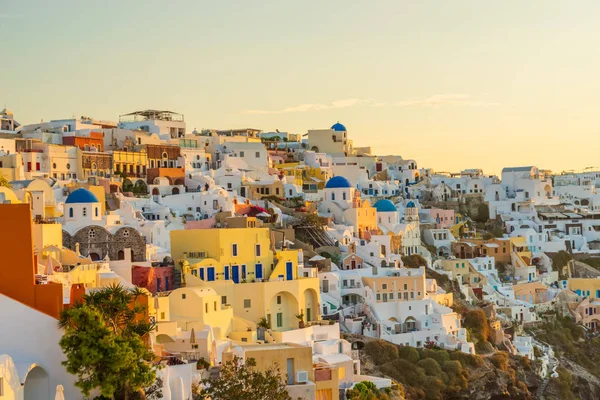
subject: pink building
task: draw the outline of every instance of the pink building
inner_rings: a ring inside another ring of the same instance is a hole
[[[441,229],[450,227],[456,224],[455,219],[455,215],[454,210],[448,210],[436,208],[428,209],[431,216],[436,222],[436,228]]]
[[[135,285],[146,289],[154,295],[158,292],[173,290],[174,282],[174,267],[172,266],[147,267],[134,265],[132,268],[132,283]]]

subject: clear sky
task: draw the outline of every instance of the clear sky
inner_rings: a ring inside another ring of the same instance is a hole
[[[249,127],[303,133],[312,128],[326,128],[337,121],[344,123],[356,146],[372,146],[376,155],[395,154],[418,161],[419,166],[446,172],[479,167],[490,173],[499,173],[503,166],[534,165],[556,171],[598,166],[600,93],[600,1],[583,1],[385,0],[252,1],[148,0],[92,1],[70,0],[0,0],[0,106],[6,104],[22,124],[81,115],[114,120],[121,114],[139,109],[162,108],[184,113],[189,129]]]

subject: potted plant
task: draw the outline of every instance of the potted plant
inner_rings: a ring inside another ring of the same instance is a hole
[[[261,317],[258,322],[257,325],[258,328],[261,328],[266,330],[271,329],[271,326],[269,322],[265,317]]]
[[[299,321],[299,328],[301,329],[305,327],[304,317],[304,313],[303,311],[299,314],[295,315],[296,317]]]

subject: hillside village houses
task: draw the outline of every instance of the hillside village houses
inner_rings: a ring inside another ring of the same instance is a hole
[[[547,310],[559,310],[590,330],[599,330],[600,278],[574,276],[573,262],[560,272],[552,268],[552,257],[561,251],[577,256],[595,257],[600,251],[600,198],[597,192],[600,171],[553,175],[534,166],[505,168],[500,177],[486,175],[478,168],[453,173],[437,172],[397,155],[376,156],[369,147],[355,147],[347,127],[338,121],[327,129],[312,129],[303,134],[268,132],[253,128],[189,130],[183,115],[167,110],[143,110],[121,115],[117,123],[84,117],[21,125],[6,108],[0,112],[0,173],[11,186],[0,186],[0,221],[12,224],[0,234],[11,250],[8,261],[0,266],[0,313],[4,322],[0,332],[0,391],[8,399],[48,399],[61,384],[67,398],[77,398],[78,392],[63,366],[56,319],[60,310],[73,304],[86,292],[116,284],[145,290],[150,320],[156,326],[149,343],[163,367],[164,399],[186,398],[200,375],[195,362],[202,358],[216,368],[234,357],[258,359],[258,368],[265,369],[277,362],[291,396],[309,399],[333,399],[361,381],[371,381],[379,388],[391,387],[391,380],[362,374],[358,351],[343,335],[354,333],[404,346],[434,346],[475,354],[477,345],[468,337],[458,305],[487,303],[495,311],[491,323],[496,338],[513,352],[534,358],[535,337],[504,334],[505,327],[534,325]],[[31,336],[43,330],[47,344]]]

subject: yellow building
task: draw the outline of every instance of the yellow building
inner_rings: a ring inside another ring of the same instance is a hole
[[[376,297],[376,302],[408,301],[406,300],[423,300],[426,296],[426,282],[425,273],[414,276],[394,276],[372,277],[363,277],[362,279],[364,284],[372,289]]]
[[[277,344],[255,345],[246,345],[232,346],[230,350],[223,354],[223,362],[231,362],[236,355],[244,361],[251,358],[256,361],[256,368],[260,371],[265,371],[273,368],[278,369],[287,386],[288,393],[293,398],[328,400],[338,398],[339,372],[337,367],[313,365],[312,347],[289,343],[279,343]]]
[[[139,151],[129,151],[115,150],[112,154],[114,174],[118,175],[125,174],[126,177],[131,178],[146,178],[146,169],[148,165],[148,159],[146,150],[143,148]]]
[[[436,261],[436,265],[441,267],[444,271],[450,272],[452,279],[457,279],[459,282],[473,286],[479,287],[487,283],[487,278],[474,267],[468,259],[444,259]]]
[[[268,228],[225,228],[171,231],[172,257],[182,266],[184,282],[188,286],[201,286],[206,285],[214,289],[221,296],[222,304],[231,304],[235,316],[256,324],[260,318],[266,318],[271,324],[272,330],[279,331],[298,328],[300,320],[296,315],[303,315],[303,322],[318,321],[320,312],[319,305],[319,283],[316,273],[308,277],[298,276],[298,250],[287,250],[273,251],[271,244],[271,235]]]
[[[298,163],[285,163],[276,165],[275,168],[279,169],[284,175],[293,177],[293,184],[303,187],[303,190],[314,188],[316,190],[324,189],[326,181],[331,177],[327,170]]]
[[[600,279],[592,278],[570,278],[568,281],[568,289],[576,293],[577,295],[589,297],[593,299],[600,299]]]

